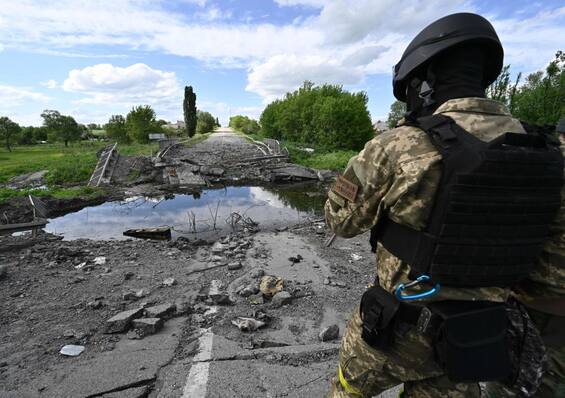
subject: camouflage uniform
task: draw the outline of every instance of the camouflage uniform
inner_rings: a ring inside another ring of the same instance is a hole
[[[394,221],[419,230],[425,228],[441,173],[441,157],[423,130],[405,125],[401,122],[398,127],[374,138],[366,144],[364,150],[350,160],[344,174],[345,178],[359,187],[355,201],[349,201],[331,190],[325,206],[326,221],[338,236],[351,237],[362,233],[373,227],[385,212]],[[405,384],[404,397],[478,397],[479,393],[478,384],[455,384],[448,381],[434,362],[430,338],[418,334],[413,330],[397,331],[395,347],[386,351],[375,350],[361,339],[361,322],[357,309],[353,315],[343,338],[340,353],[341,376],[348,386],[349,393],[345,390],[338,374],[333,380],[329,398],[342,397],[370,397],[401,383]],[[502,103],[482,98],[449,99],[434,112],[449,116],[459,125],[480,139],[489,141],[506,132],[524,133],[523,126],[512,118]],[[376,254],[378,279],[381,286],[391,292],[397,284],[408,281],[409,265],[389,253],[382,245],[378,245]],[[510,290],[496,287],[480,288],[455,288],[443,287],[433,300],[443,300],[448,299],[506,301]]]

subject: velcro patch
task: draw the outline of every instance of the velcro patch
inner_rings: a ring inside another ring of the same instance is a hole
[[[352,202],[354,202],[356,198],[359,187],[355,184],[349,181],[341,175],[337,177],[335,185],[332,189],[335,193],[344,198]]]

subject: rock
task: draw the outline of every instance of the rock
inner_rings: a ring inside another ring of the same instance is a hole
[[[339,326],[335,324],[325,328],[320,332],[319,337],[320,341],[324,342],[334,340],[338,338],[339,334]]]
[[[121,312],[106,321],[106,326],[105,333],[120,333],[126,331],[130,326],[133,319],[140,318],[144,312],[143,308],[138,308],[130,310]]]
[[[364,258],[360,255],[355,253],[351,253],[351,257],[353,261],[358,261],[363,259]]]
[[[8,268],[6,265],[0,265],[0,280],[4,279],[5,278],[7,274]]]
[[[335,284],[337,286],[343,288],[347,287],[347,284],[344,282],[340,281],[336,281]]]
[[[330,285],[331,282],[329,278],[325,278],[323,282],[324,285]]]
[[[249,296],[248,299],[249,303],[253,305],[260,305],[264,304],[264,298],[262,293],[257,293],[259,294],[254,294]]]
[[[239,293],[240,295],[244,297],[248,297],[254,294],[260,293],[259,292],[259,288],[254,284],[250,284],[242,289]]]
[[[73,279],[72,283],[81,283],[85,281],[87,279],[83,276],[78,276]]]
[[[162,284],[165,286],[171,287],[172,286],[177,284],[176,278],[170,277],[164,280]]]
[[[249,275],[253,278],[259,278],[263,276],[265,272],[264,271],[263,269],[259,268],[252,270]]]
[[[180,316],[191,313],[192,308],[191,303],[188,299],[184,298],[177,298],[175,301],[175,308],[176,306],[175,316]]]
[[[61,348],[60,353],[62,355],[75,357],[80,355],[85,349],[85,347],[80,345],[66,345]]]
[[[70,338],[75,337],[76,331],[72,329],[68,329],[63,332],[63,336],[66,338]]]
[[[271,302],[274,307],[280,307],[284,305],[289,304],[292,300],[292,296],[289,292],[285,291],[281,291],[281,292],[275,294],[273,297]]]
[[[126,337],[131,340],[135,340],[143,338],[140,336],[137,330],[131,330],[127,332]]]
[[[91,308],[92,309],[98,309],[102,307],[103,306],[103,302],[100,300],[94,300],[87,303],[87,307]]]
[[[45,184],[45,177],[49,170],[41,170],[13,177],[8,182],[6,187],[14,189],[31,188],[40,187]]]
[[[217,167],[201,166],[200,169],[200,173],[205,175],[216,176],[218,177],[223,175],[225,171],[224,169]]]
[[[125,300],[133,300],[131,301],[138,299],[137,295],[133,292],[127,292],[122,294],[122,299]]]
[[[124,274],[124,280],[129,280],[135,276],[135,274],[133,272],[129,271]]]
[[[164,318],[164,319],[172,317],[176,311],[176,307],[175,304],[168,303],[164,304],[145,308],[145,313],[146,317],[151,318]]]
[[[155,317],[151,317],[149,318],[141,318],[133,320],[133,325],[134,329],[140,331],[142,336],[144,336],[157,333],[163,326],[163,320],[159,318]]]
[[[93,261],[94,264],[97,265],[105,265],[106,263],[106,257],[100,256],[101,257],[96,257]]]
[[[304,258],[300,255],[298,255],[294,257],[289,257],[288,260],[293,263],[300,263],[303,259]]]
[[[239,317],[231,321],[231,323],[239,328],[240,330],[245,332],[250,331],[254,331],[266,325],[266,323],[256,319],[252,318],[243,317]]]
[[[211,280],[208,296],[215,304],[222,305],[228,305],[233,304],[228,294],[222,291],[223,286],[221,280]]]
[[[135,296],[138,298],[142,298],[148,296],[150,293],[150,291],[146,289],[141,289],[135,292]]]
[[[270,297],[283,290],[283,279],[279,277],[271,276],[263,276],[261,280],[260,286],[260,290],[265,296]]]
[[[232,262],[228,264],[227,268],[229,269],[227,270],[237,270],[242,268],[242,266],[241,262],[237,261],[236,262]]]
[[[224,257],[217,255],[213,255],[210,260],[217,263],[225,261]]]
[[[214,254],[220,254],[227,250],[227,246],[223,244],[220,242],[215,242],[211,249],[211,252]]]

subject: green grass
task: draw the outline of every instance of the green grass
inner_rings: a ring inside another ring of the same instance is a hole
[[[17,146],[10,152],[0,148],[0,184],[4,183],[14,176],[41,170],[49,170],[46,178],[48,190],[34,190],[34,194],[41,196],[51,196],[61,198],[67,198],[79,196],[87,196],[91,194],[90,188],[85,187],[73,188],[68,187],[86,184],[97,162],[96,152],[110,143],[107,142],[80,142],[72,144],[66,149],[63,144],[50,144],[27,146]],[[151,152],[155,153],[158,149],[158,144],[141,144],[119,145],[118,149],[121,154],[128,155],[150,155]],[[17,196],[27,195],[28,190],[15,190],[3,188],[0,191],[0,203],[12,197]]]
[[[343,171],[351,157],[357,154],[357,152],[351,150],[331,151],[308,144],[300,144],[289,142],[284,142],[280,143],[289,150],[290,158],[293,163],[299,164],[308,167],[319,169],[327,169]],[[301,148],[310,148],[314,149],[314,153],[309,153],[300,149]]]
[[[20,190],[5,188],[0,188],[0,204],[1,204],[12,198],[22,196],[26,196],[29,194],[40,197],[50,197],[60,199],[69,199],[79,197],[83,199],[92,199],[107,194],[107,190],[105,188],[97,187],[80,186],[78,187],[58,188],[40,189],[28,189]]]

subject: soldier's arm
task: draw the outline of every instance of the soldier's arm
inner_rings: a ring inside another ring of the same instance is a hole
[[[351,158],[343,175],[345,182],[337,181],[328,194],[328,199],[325,205],[325,212],[326,222],[337,235],[344,237],[352,237],[366,231],[376,224],[383,210],[383,199],[391,185],[393,177],[393,171],[389,157],[377,139],[373,139],[366,144],[364,149],[357,155]],[[353,196],[351,188],[355,186],[357,191]]]

